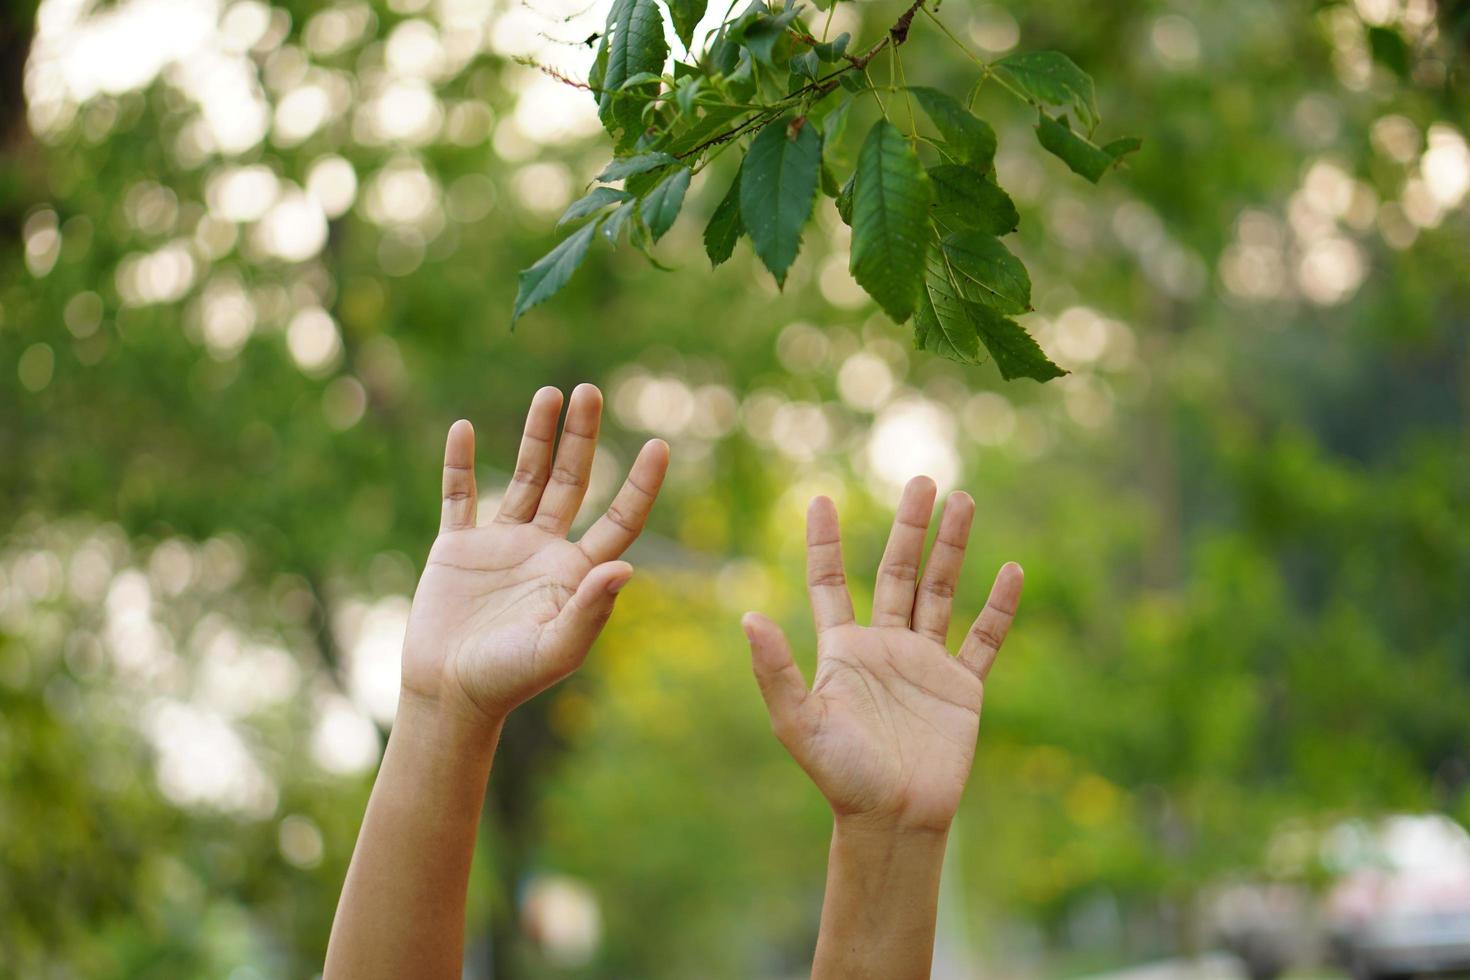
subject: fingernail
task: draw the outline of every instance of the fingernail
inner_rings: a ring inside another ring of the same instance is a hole
[[[626,585],[630,580],[631,576],[620,580],[616,580],[609,585],[607,589],[608,593],[614,595],[618,594]]]

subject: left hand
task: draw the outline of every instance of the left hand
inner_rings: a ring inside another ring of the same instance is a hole
[[[809,508],[807,584],[817,629],[818,663],[813,687],[808,690],[781,629],[763,615],[748,613],[743,623],[751,645],[754,671],[779,739],[825,795],[839,821],[880,830],[946,831],[955,813],[973,761],[985,680],[1017,609],[1022,580],[1021,567],[1010,562],[1001,569],[986,605],[954,657],[945,647],[956,585],[974,513],[973,499],[959,491],[947,500],[934,547],[925,564],[922,550],[937,492],[932,479],[918,476],[906,486],[877,575],[872,625],[856,625],[844,572],[836,510],[830,498],[817,497]]]

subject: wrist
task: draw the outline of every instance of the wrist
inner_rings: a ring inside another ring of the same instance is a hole
[[[856,814],[835,814],[833,839],[851,848],[877,852],[901,851],[917,854],[932,851],[942,855],[946,844],[949,828],[948,821],[942,825],[914,822],[890,815]]]
[[[483,759],[487,765],[495,750],[505,718],[503,714],[491,715],[473,705],[448,698],[430,697],[404,687],[401,692],[392,732],[393,738],[430,750],[443,757],[469,762]]]

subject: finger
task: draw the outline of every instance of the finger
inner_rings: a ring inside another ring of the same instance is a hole
[[[550,659],[570,672],[582,663],[588,650],[611,615],[616,597],[632,576],[634,568],[624,560],[599,564],[588,572],[572,597],[553,620],[543,640],[544,647]]]
[[[807,584],[817,631],[850,623],[854,620],[852,603],[847,589],[842,557],[837,511],[831,499],[823,495],[813,499],[807,514]]]
[[[958,654],[959,659],[983,681],[987,676],[1004,641],[1017,610],[1023,583],[1023,572],[1021,566],[1009,561],[999,570],[985,607],[972,626]]]
[[[535,517],[535,523],[555,533],[564,534],[575,518],[587,489],[599,430],[603,395],[596,386],[586,383],[577,386],[572,393],[550,477]]]
[[[975,509],[974,501],[966,492],[957,491],[950,495],[944,506],[936,539],[925,566],[916,595],[913,622],[914,630],[942,644],[946,642],[951,616],[953,598],[962,566]]]
[[[452,424],[446,438],[442,480],[441,532],[475,527],[476,522],[477,495],[474,468],[475,444],[473,426],[466,420],[461,419]]]
[[[656,439],[648,442],[639,453],[621,489],[606,511],[581,538],[578,546],[594,562],[608,561],[619,557],[636,539],[642,531],[665,476],[669,460],[669,447],[664,441]]]
[[[885,551],[879,566],[873,601],[872,626],[909,626],[914,605],[915,589],[923,554],[924,542],[936,497],[936,487],[933,480],[926,476],[919,476],[910,480],[903,491]]]
[[[762,614],[751,612],[743,617],[742,624],[751,648],[752,668],[770,716],[773,729],[784,745],[799,733],[800,710],[807,694],[805,680],[794,662],[789,644],[781,628]]]
[[[548,386],[536,391],[529,408],[512,480],[507,488],[496,518],[499,522],[526,523],[534,516],[549,475],[557,422],[563,399],[560,390]]]

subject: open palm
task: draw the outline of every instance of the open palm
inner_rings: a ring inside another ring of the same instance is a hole
[[[748,613],[744,624],[751,643],[754,669],[778,737],[819,787],[839,816],[860,816],[921,828],[947,829],[971,769],[985,679],[1017,609],[1022,576],[1014,562],[1002,567],[987,603],[955,658],[945,648],[953,597],[974,513],[974,501],[961,491],[951,495],[945,505],[936,541],[926,565],[922,562],[924,542],[936,496],[933,481],[919,476],[906,486],[877,576],[872,626],[856,625],[844,574],[836,507],[825,496],[814,500],[808,513],[808,584],[818,635],[818,664],[814,684],[808,691],[782,630],[763,616]]]
[[[451,427],[446,444],[441,527],[415,595],[405,641],[403,676],[404,691],[434,698],[452,697],[494,719],[578,668],[612,610],[614,597],[633,573],[630,564],[617,559],[640,534],[668,466],[668,446],[656,439],[644,446],[610,509],[575,543],[566,538],[585,495],[597,441],[602,400],[595,386],[581,385],[573,392],[559,446],[554,444],[563,395],[555,388],[542,388],[532,400],[513,478],[493,522],[477,527],[473,429],[464,420]]]

